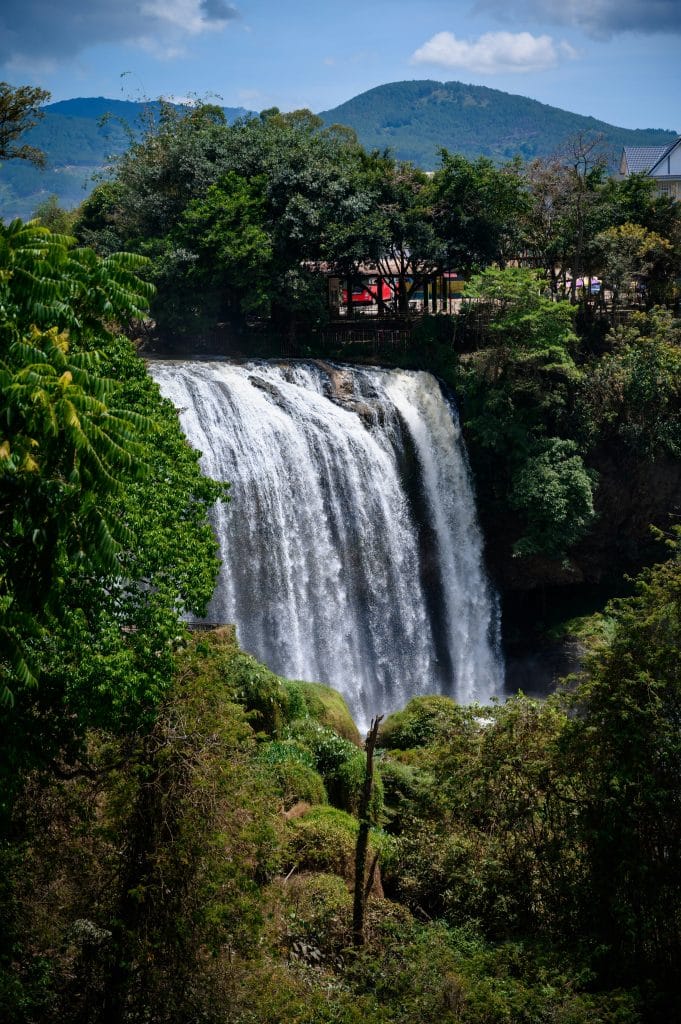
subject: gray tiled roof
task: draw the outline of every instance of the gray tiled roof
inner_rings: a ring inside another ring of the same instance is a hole
[[[624,147],[624,151],[628,173],[632,174],[635,173],[647,172],[659,161],[669,148],[669,146],[663,145],[662,146],[644,147]]]

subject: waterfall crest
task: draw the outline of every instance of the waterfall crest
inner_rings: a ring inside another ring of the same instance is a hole
[[[187,439],[202,452],[202,470],[212,477],[230,481],[232,502],[215,510],[214,520],[223,566],[208,615],[210,621],[236,623],[241,645],[282,676],[326,682],[343,693],[360,725],[376,714],[397,709],[416,693],[447,693],[463,703],[500,693],[502,678],[494,601],[485,577],[472,489],[457,417],[434,378],[425,372],[354,368],[313,363],[282,363],[152,362],[150,372],[178,409]]]

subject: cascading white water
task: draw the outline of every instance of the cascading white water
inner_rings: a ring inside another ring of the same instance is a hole
[[[182,426],[191,444],[202,451],[202,468],[210,477],[231,481],[231,502],[214,511],[223,567],[208,615],[210,621],[236,623],[240,644],[284,677],[323,681],[342,691],[360,725],[373,715],[394,710],[418,693],[447,693],[462,702],[484,701],[501,689],[503,672],[498,650],[494,604],[484,573],[473,495],[455,410],[446,402],[435,379],[427,373],[295,363],[192,362],[151,362],[150,372],[180,411]]]

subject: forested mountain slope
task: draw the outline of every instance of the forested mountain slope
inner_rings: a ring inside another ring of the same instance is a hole
[[[382,149],[389,146],[398,159],[411,161],[424,169],[434,169],[438,162],[438,151],[441,146],[472,159],[483,155],[502,162],[518,154],[527,159],[551,155],[570,137],[579,132],[603,133],[605,146],[617,157],[623,145],[658,145],[672,141],[676,132],[650,129],[629,130],[613,126],[597,119],[547,105],[523,96],[509,94],[498,90],[456,82],[439,82],[426,80],[397,82],[376,87],[320,115],[327,124],[338,123],[352,127],[365,147]]]

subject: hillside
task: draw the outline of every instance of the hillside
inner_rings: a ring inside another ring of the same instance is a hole
[[[46,170],[36,168],[24,161],[10,161],[0,166],[0,218],[29,217],[41,201],[54,193],[63,207],[72,208],[82,202],[94,186],[93,175],[102,171],[112,157],[124,151],[129,144],[131,133],[138,131],[145,116],[158,110],[158,105],[96,97],[66,100],[46,105],[44,120],[24,136],[25,141],[43,150],[49,159]],[[225,108],[225,115],[230,122],[248,112],[242,108]]]
[[[319,114],[327,124],[340,123],[353,128],[366,148],[390,148],[398,159],[411,161],[427,170],[436,167],[440,146],[474,159],[482,154],[499,162],[519,154],[526,159],[551,155],[576,132],[603,133],[612,163],[624,144],[641,146],[663,144],[675,138],[673,130],[629,130],[502,91],[455,82],[411,81],[383,85],[366,92],[333,109]],[[0,168],[0,218],[29,217],[39,203],[53,193],[67,209],[78,205],[93,188],[93,175],[104,168],[112,155],[122,152],[128,144],[131,131],[139,130],[141,119],[156,105],[98,97],[70,99],[45,106],[45,119],[25,139],[47,152],[48,168],[43,172],[21,161],[9,161]],[[229,122],[249,113],[244,108],[224,108]]]
[[[550,106],[528,98],[484,87],[454,82],[443,83],[425,80],[399,82],[376,87],[320,115],[327,124],[338,123],[352,127],[365,147],[381,149],[389,147],[398,159],[408,160],[428,170],[437,167],[439,147],[473,158],[483,155],[502,162],[518,154],[526,159],[553,154],[570,137],[579,132],[603,133],[611,162],[624,144],[642,146],[664,144],[676,138],[676,132],[650,129],[630,130],[619,128],[593,118]]]

